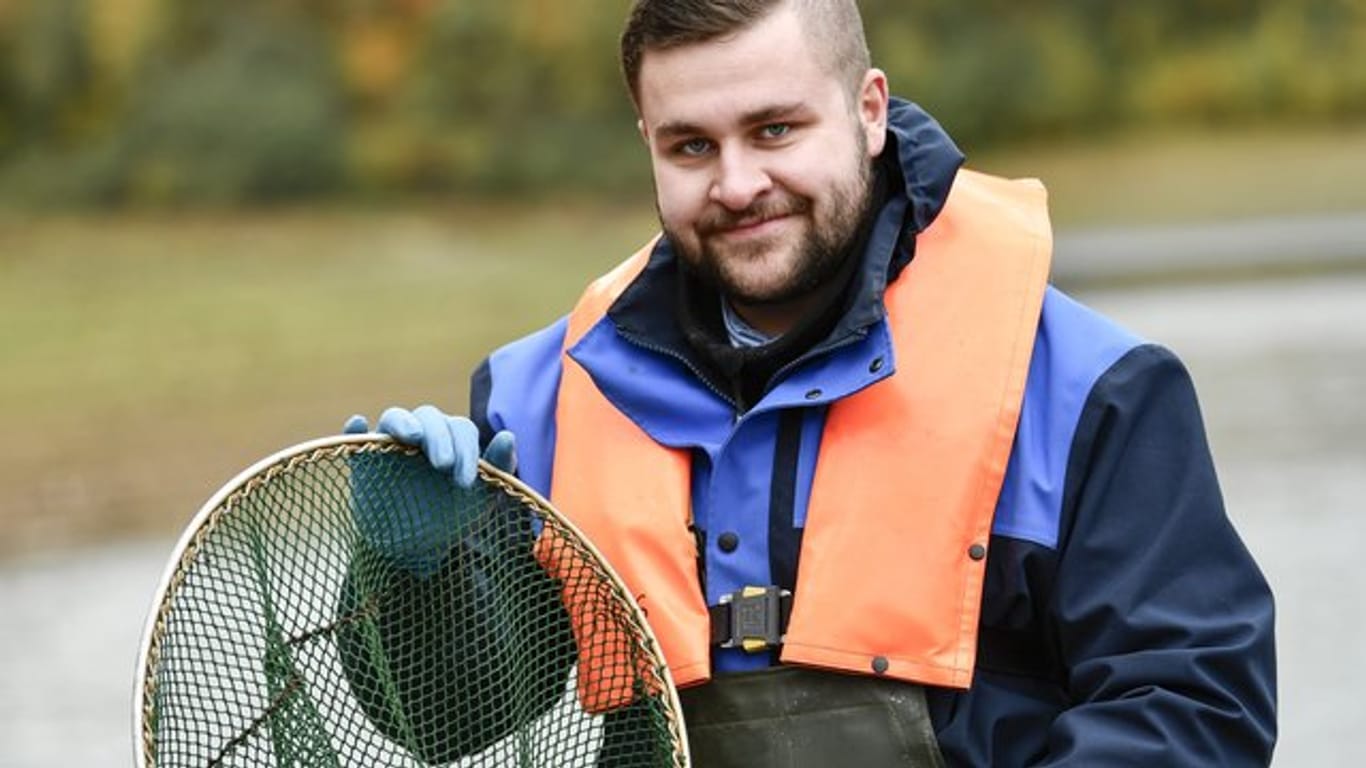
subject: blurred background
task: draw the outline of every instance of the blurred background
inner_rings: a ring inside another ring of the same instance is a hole
[[[648,165],[617,70],[616,45],[626,0],[0,0],[0,411],[11,437],[0,445],[0,767],[131,764],[130,700],[138,634],[163,564],[180,529],[215,489],[257,459],[295,442],[337,432],[348,414],[428,401],[463,412],[468,372],[490,349],[561,315],[584,283],[648,239],[655,227]],[[1231,516],[1266,571],[1278,596],[1283,730],[1276,765],[1366,765],[1365,709],[1356,693],[1366,685],[1366,575],[1353,566],[1366,525],[1366,97],[1366,0],[1151,0],[1141,3],[1010,0],[862,1],[875,62],[889,72],[894,92],[922,104],[944,124],[980,171],[1042,178],[1052,191],[1058,284],[1185,358],[1199,386]]]

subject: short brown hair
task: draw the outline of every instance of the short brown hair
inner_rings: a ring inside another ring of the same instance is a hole
[[[639,77],[644,54],[649,51],[659,51],[713,40],[741,32],[778,10],[792,4],[812,38],[823,40],[827,58],[825,64],[845,82],[852,93],[871,65],[862,20],[855,0],[634,0],[621,39],[621,60],[623,73],[632,98],[639,104]]]

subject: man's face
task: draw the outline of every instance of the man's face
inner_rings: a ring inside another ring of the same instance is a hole
[[[641,129],[650,147],[660,219],[681,258],[714,282],[738,306],[780,306],[806,296],[839,267],[845,248],[857,233],[870,191],[871,161],[884,148],[887,99],[885,76],[872,69],[851,101],[847,87],[814,50],[798,14],[790,9],[781,9],[734,37],[644,54],[638,86]]]

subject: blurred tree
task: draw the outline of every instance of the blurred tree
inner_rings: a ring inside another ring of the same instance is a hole
[[[101,89],[121,95],[143,53],[157,16],[159,0],[88,0],[87,36],[91,59],[94,64]]]
[[[93,101],[94,74],[85,32],[87,8],[85,0],[49,0],[20,6],[11,24],[14,33],[6,36],[4,51],[7,60],[5,86],[14,104],[11,120],[18,141],[45,146],[61,146],[87,134],[91,118],[89,111]]]
[[[601,190],[641,183],[643,175],[632,170],[639,153],[631,115],[616,69],[615,23],[619,8],[604,12],[601,2],[561,0],[556,3],[525,2],[511,10],[503,0],[445,0],[436,6],[414,59],[415,69],[402,103],[405,121],[414,127],[412,149],[397,171],[412,185],[431,190],[505,193],[556,190],[573,185]]]
[[[220,202],[275,199],[325,191],[341,179],[344,127],[335,72],[316,32],[301,24],[277,19],[268,23],[248,13],[223,18],[204,47],[190,55],[172,55],[152,66],[147,89],[136,95],[120,149],[128,161],[124,191],[133,199],[193,199]]]
[[[0,164],[19,147],[18,127],[17,123],[21,114],[20,101],[12,67],[0,67]],[[12,62],[14,58],[12,25],[5,16],[0,15],[0,62]]]
[[[490,194],[519,196],[570,191],[636,195],[648,189],[648,172],[617,66],[617,39],[628,0],[237,0],[205,3],[180,0],[0,0],[0,198],[68,203],[235,203],[314,195]],[[1092,0],[861,0],[875,61],[891,76],[894,91],[926,105],[970,152],[993,145],[1128,128],[1193,123],[1345,121],[1366,118],[1366,0],[1150,0],[1139,4]]]
[[[338,73],[324,31],[311,18],[283,4],[256,0],[238,0],[234,3],[166,3],[158,29],[135,79],[119,131],[93,162],[102,200],[158,204],[178,202],[225,204],[292,198],[332,191],[343,179],[346,122]]]

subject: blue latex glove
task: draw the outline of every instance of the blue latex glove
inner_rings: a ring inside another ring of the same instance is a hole
[[[468,488],[474,484],[479,456],[478,429],[469,418],[448,415],[431,405],[422,405],[412,411],[396,407],[387,408],[381,415],[376,431],[390,436],[407,445],[422,448],[432,468],[449,472],[458,486]],[[496,434],[485,451],[483,458],[498,469],[512,474],[516,471],[515,440],[511,431],[503,430]],[[369,421],[362,415],[353,415],[343,426],[347,435],[369,432]]]
[[[417,499],[416,519],[396,520],[381,516],[380,510],[388,509],[375,495],[388,489],[376,487],[368,464],[380,457],[359,455],[352,458],[352,488],[357,528],[364,539],[396,565],[424,579],[436,572],[474,513],[481,507],[478,489],[474,488],[479,457],[478,430],[470,419],[448,415],[428,404],[411,411],[390,407],[381,416],[376,430],[408,445],[421,448],[434,472],[410,480],[405,492]],[[502,431],[495,435],[484,454],[484,459],[502,471],[515,472],[515,442],[512,432]],[[350,417],[343,429],[347,434],[369,432],[368,421],[360,415]]]

